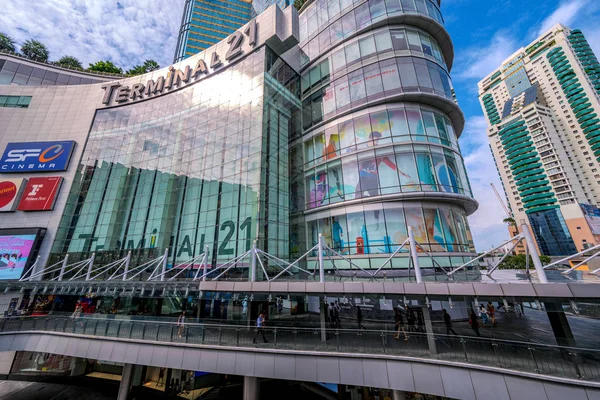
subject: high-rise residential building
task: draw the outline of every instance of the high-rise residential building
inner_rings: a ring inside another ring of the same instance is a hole
[[[174,59],[177,62],[200,52],[219,42],[238,29],[252,18],[253,12],[252,0],[186,0]]]
[[[600,64],[580,30],[572,30],[560,24],[555,26],[526,47],[520,49],[489,75],[479,82],[479,98],[488,122],[487,135],[510,208],[518,225],[525,220],[535,235],[539,252],[548,255],[563,255],[587,248],[600,242],[600,212],[598,208],[600,189],[600,118]]]

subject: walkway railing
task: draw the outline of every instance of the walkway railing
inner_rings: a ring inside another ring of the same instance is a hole
[[[575,348],[493,339],[413,332],[407,332],[408,339],[401,333],[398,339],[394,338],[395,332],[386,330],[363,330],[314,328],[264,327],[262,333],[253,327],[236,325],[220,325],[187,323],[181,326],[174,322],[121,320],[87,317],[77,318],[53,316],[41,317],[25,317],[1,320],[0,331],[4,333],[14,333],[22,331],[48,331],[100,337],[132,339],[154,342],[236,347],[247,349],[256,347],[286,350],[297,350],[333,353],[403,356],[464,363],[546,375],[555,378],[566,378],[600,382],[600,351],[591,349]]]

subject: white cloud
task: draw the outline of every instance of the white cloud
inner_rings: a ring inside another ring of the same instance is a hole
[[[557,9],[542,22],[536,36],[540,36],[541,35],[550,29],[555,25],[559,23],[569,26],[578,18],[580,12],[589,2],[589,0],[569,0],[563,2]]]
[[[486,76],[499,67],[501,63],[516,51],[519,47],[517,40],[506,32],[500,31],[493,36],[491,42],[486,46],[477,46],[464,50],[458,55],[457,64],[455,71],[461,71],[457,74],[453,75],[459,79],[475,79],[479,80]]]
[[[13,0],[2,3],[2,11],[0,15],[0,31],[13,37],[19,44],[31,38],[41,41],[49,47],[51,60],[56,60],[65,54],[79,58],[86,67],[89,63],[107,59],[124,69],[128,69],[134,65],[142,63],[146,59],[154,59],[162,66],[167,66],[172,62],[183,9],[183,0],[170,0],[166,3],[149,0],[120,0],[116,1],[98,0],[51,0],[37,1]]]
[[[487,123],[484,116],[476,116],[468,119],[460,140],[466,166],[474,196],[479,201],[479,209],[469,219],[470,225],[478,251],[488,250],[494,245],[498,245],[509,238],[507,226],[501,221],[506,217],[505,213],[491,187],[489,183],[494,183],[504,201],[505,197],[502,188],[490,149],[486,131]]]

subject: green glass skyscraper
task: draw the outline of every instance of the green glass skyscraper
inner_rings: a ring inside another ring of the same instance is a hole
[[[252,13],[252,0],[186,0],[175,54],[174,62],[180,61],[205,49],[221,41],[251,19]]]

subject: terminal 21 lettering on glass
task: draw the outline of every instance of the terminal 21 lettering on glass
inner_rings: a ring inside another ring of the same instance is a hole
[[[160,76],[156,80],[150,79],[146,84],[138,83],[128,86],[113,82],[101,86],[105,91],[102,104],[108,105],[113,101],[120,104],[160,95],[184,86],[199,79],[207,76],[224,66],[221,56],[217,51],[211,53],[209,67],[203,59],[199,59],[193,69],[187,64],[184,69],[176,69],[172,66],[169,67],[166,77]],[[228,62],[243,54],[242,45],[247,39],[249,47],[254,48],[256,44],[257,32],[257,25],[255,20],[252,20],[243,31],[237,31],[227,38],[228,49],[224,55],[225,62]]]
[[[26,142],[8,143],[6,148],[0,160],[0,172],[12,173],[31,172],[58,171],[66,171],[75,145],[75,141],[54,141],[52,142]]]

